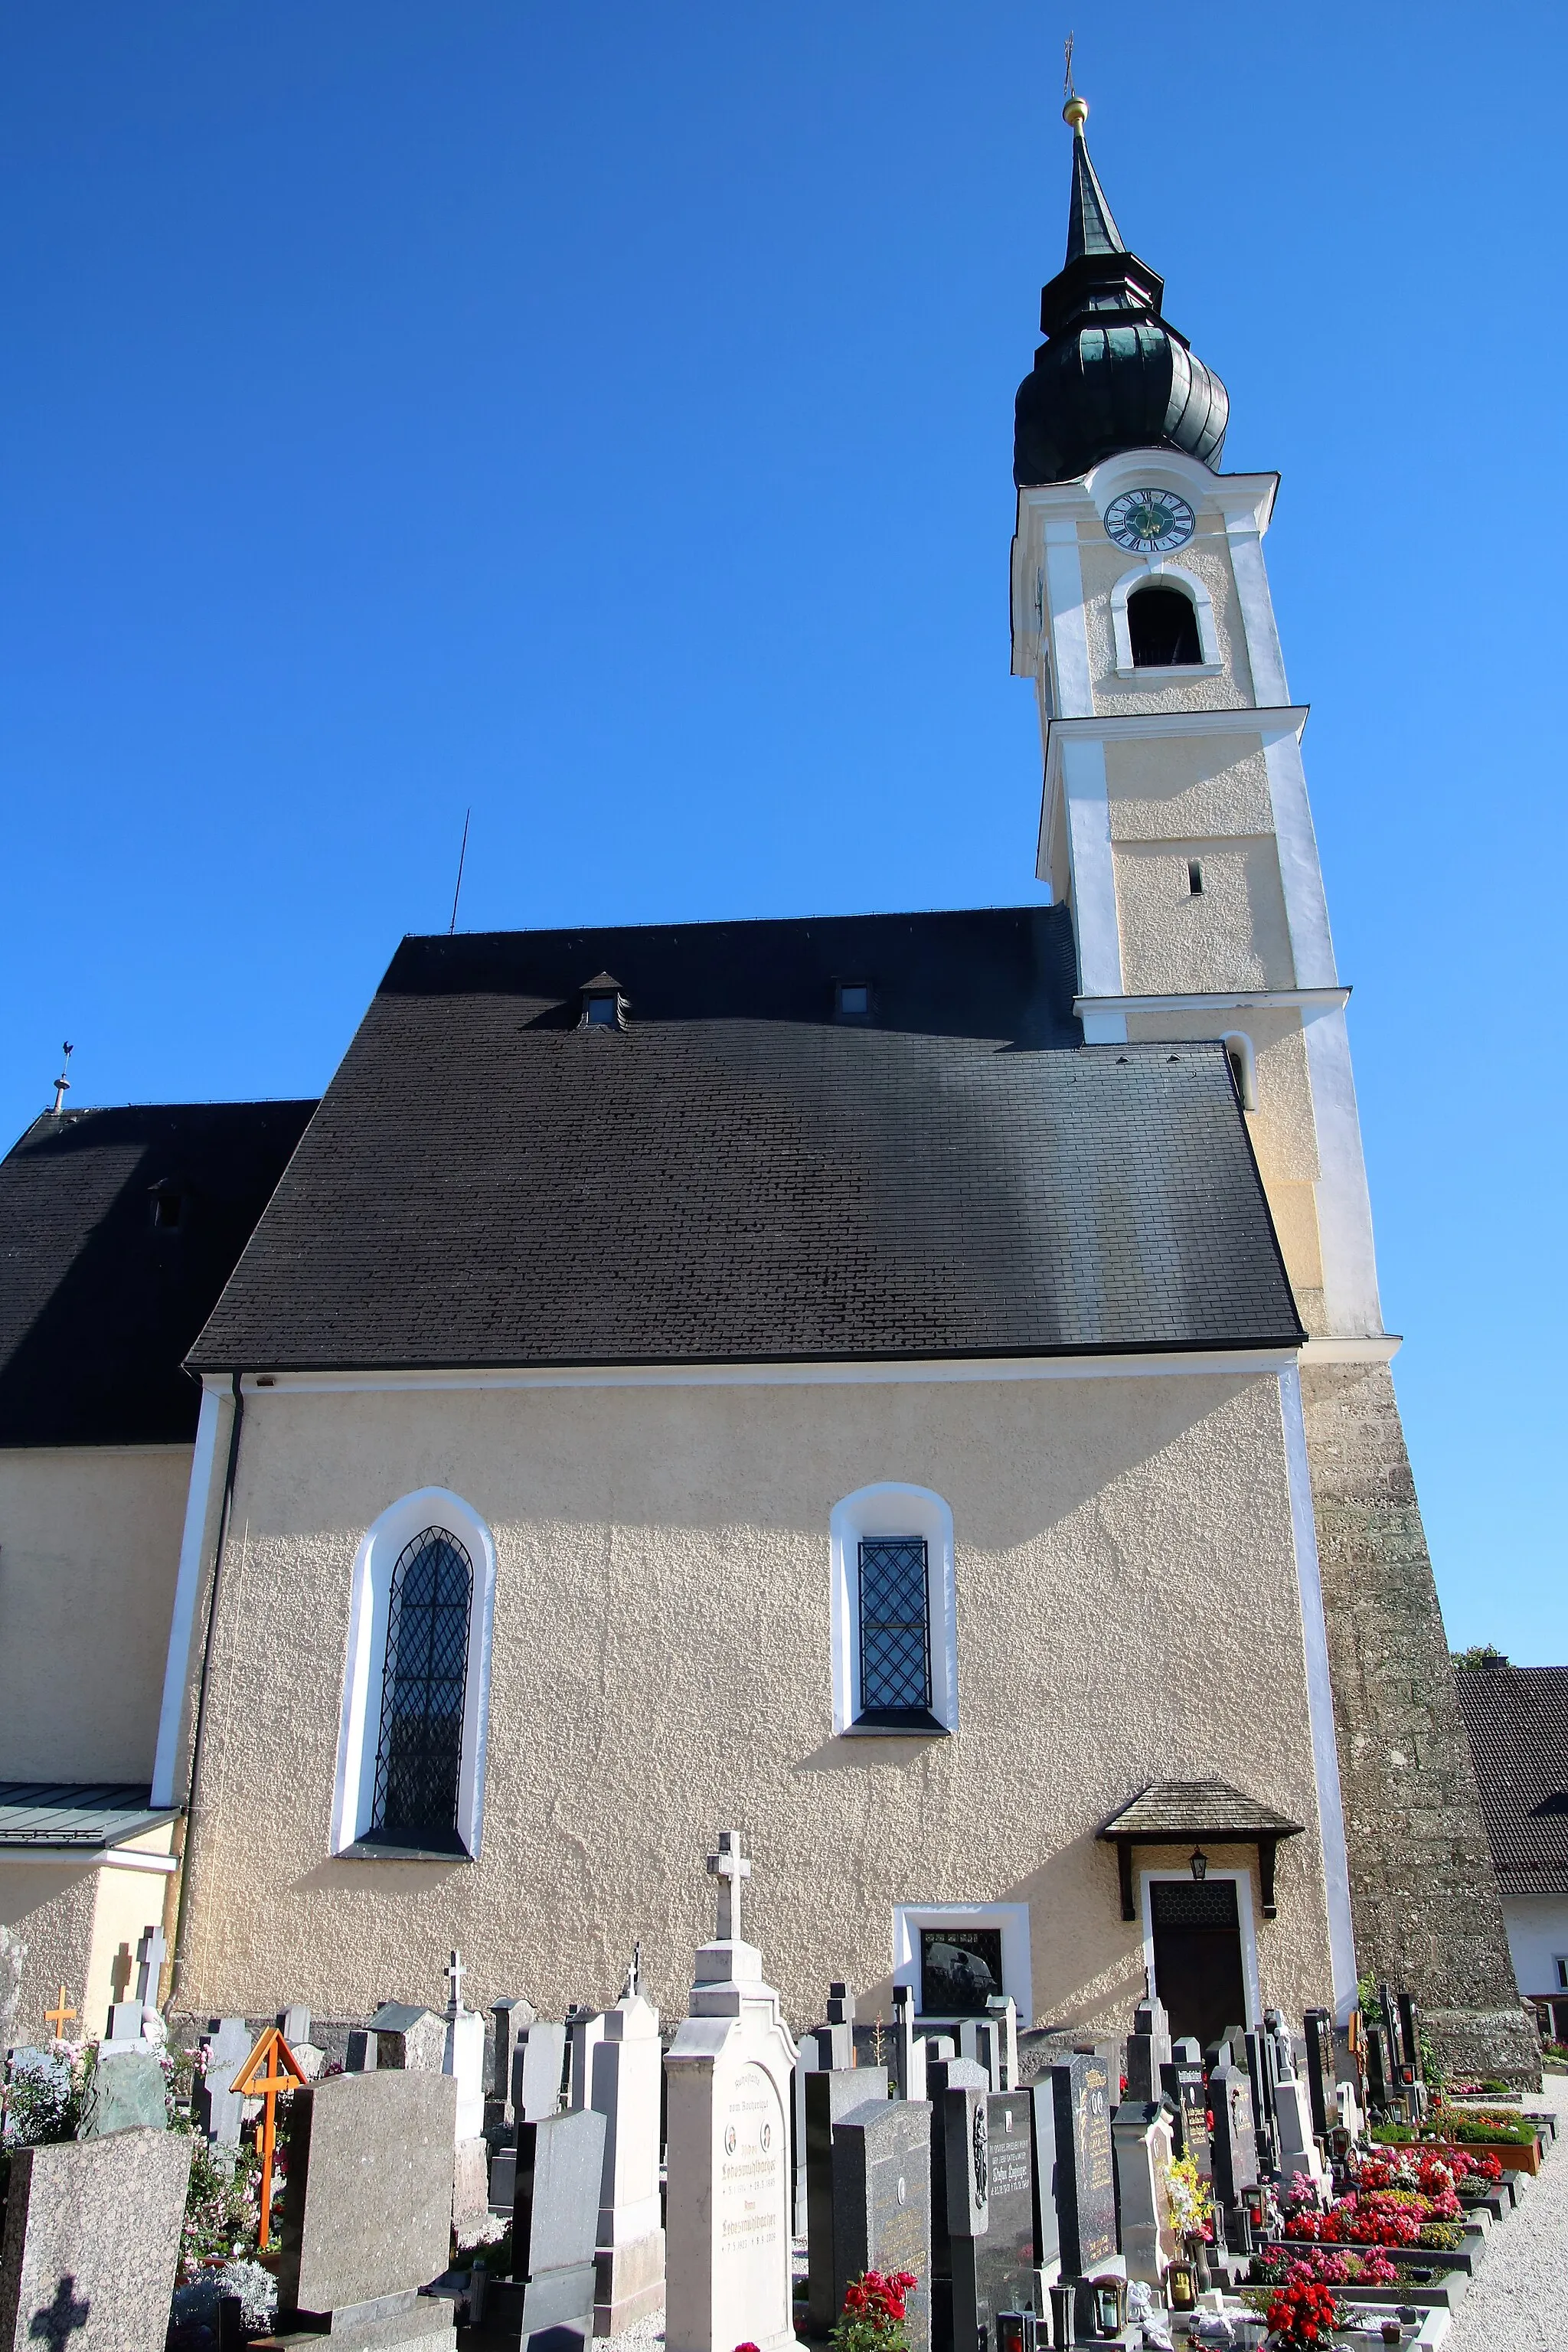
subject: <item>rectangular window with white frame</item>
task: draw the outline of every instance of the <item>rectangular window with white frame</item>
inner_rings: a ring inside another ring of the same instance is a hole
[[[862,1489],[840,1502],[831,1514],[831,1612],[834,1732],[839,1735],[941,1737],[957,1729],[957,1673],[952,1519],[946,1502],[928,1490],[889,1481]]]

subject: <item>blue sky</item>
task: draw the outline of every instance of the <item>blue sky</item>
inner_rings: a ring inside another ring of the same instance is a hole
[[[1284,475],[1268,553],[1294,694],[1314,706],[1305,746],[1352,1029],[1399,1388],[1452,1638],[1491,1638],[1526,1663],[1568,1659],[1562,1504],[1563,1041],[1555,1004],[1563,876],[1561,173],[1562,10],[1398,6],[1191,11],[797,0],[788,8],[479,0],[13,0],[0,29],[0,782],[4,1135],[40,1108],[69,1034],[78,1103],[319,1091],[401,933],[446,927],[465,807],[473,806],[465,928],[1019,901],[1030,898],[1039,759],[1029,691],[1006,675],[1011,397],[1034,350],[1037,287],[1060,260],[1069,150],[1059,119],[1061,34],[1074,21],[1093,152],[1127,241],[1167,277],[1167,311],[1230,386],[1228,466]]]

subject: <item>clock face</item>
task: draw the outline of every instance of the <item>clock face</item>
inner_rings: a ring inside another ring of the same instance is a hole
[[[1122,549],[1138,553],[1169,552],[1185,544],[1194,532],[1194,514],[1189,504],[1177,494],[1152,487],[1126,491],[1112,501],[1102,518],[1108,535]]]

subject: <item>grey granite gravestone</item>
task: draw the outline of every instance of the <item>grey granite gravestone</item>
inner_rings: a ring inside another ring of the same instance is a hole
[[[1167,2012],[1157,1997],[1151,1997],[1137,2008],[1126,2053],[1127,2100],[1134,2102],[1150,2102],[1160,2098],[1160,2068],[1172,2061],[1172,2048]]]
[[[516,2122],[538,2122],[554,2116],[560,2109],[567,2048],[567,2028],[563,2022],[542,2021],[531,2021],[519,2034],[512,2067],[512,2100]]]
[[[849,2282],[874,2269],[888,2277],[904,2272],[918,2282],[907,2295],[905,2331],[910,2352],[931,2352],[931,2108],[927,2102],[873,2100],[841,2116],[834,2126],[832,2144],[834,2289],[835,2312],[840,2311]]]
[[[90,2141],[18,2148],[12,2151],[0,2254],[0,2346],[4,2352],[38,2352],[39,2346],[72,2352],[163,2352],[168,2326],[194,2142],[161,2129],[121,2132]]]
[[[1033,2082],[1029,2089],[1033,2157],[1036,2261],[1047,2284],[1060,2269],[1060,2234],[1056,2199],[1056,2091],[1047,2074]]]
[[[985,2072],[973,2062],[956,2057],[927,2063],[932,2125],[931,2180],[931,2330],[933,2352],[975,2352],[972,2341],[958,2342],[955,2334],[955,2278],[961,2296],[973,2260],[964,2242],[984,2233],[988,2222],[989,2160],[987,2102],[990,2085]]]
[[[1209,2110],[1213,2117],[1211,2152],[1213,2192],[1216,2206],[1226,2209],[1238,2205],[1245,2191],[1255,2185],[1259,2175],[1249,2078],[1240,2067],[1222,2063],[1212,2070],[1208,2081]]]
[[[517,2120],[512,2096],[513,2061],[522,2032],[535,2021],[536,2013],[531,2004],[521,1996],[500,1998],[491,2004],[492,2027],[489,2075],[486,2098],[485,2119],[486,2130],[509,2129]]]
[[[368,2029],[376,2038],[376,2070],[441,2073],[446,2047],[446,2020],[442,2015],[417,2005],[384,2003],[368,2022]]]
[[[377,2061],[377,2036],[367,2027],[351,2029],[347,2036],[344,2066],[346,2073],[356,2074],[375,2071]]]
[[[854,2068],[854,1999],[846,1984],[837,1981],[829,1987],[827,2021],[800,2035],[792,2088],[792,2131],[794,2163],[794,2224],[796,2234],[805,2234],[808,2225],[807,2135],[804,2085],[808,2074],[831,2070],[848,2070]]]
[[[806,2222],[809,2306],[813,2328],[826,2335],[838,2317],[842,2301],[837,2296],[834,2233],[833,2137],[835,2126],[841,2116],[888,2095],[888,2070],[879,2068],[823,2068],[805,2074],[804,2080],[806,2156]]]
[[[423,2070],[379,2070],[334,2077],[297,2091],[289,2101],[288,2165],[279,2221],[279,2343],[312,2342],[322,2334],[389,2352],[456,2345],[450,2306],[418,2293],[447,2268],[450,2238],[457,2089],[452,2078]]]
[[[192,2122],[216,2145],[238,2147],[245,2100],[232,2092],[231,2084],[254,2043],[245,2018],[216,2019],[204,2041],[205,2068],[193,2081],[191,2104]]]
[[[1273,2172],[1277,2161],[1273,2131],[1272,2055],[1265,2032],[1261,2029],[1244,2033],[1245,2063],[1251,2092],[1254,2136],[1259,2176]]]
[[[157,2055],[150,2050],[135,2047],[111,2052],[110,2044],[101,2043],[89,2083],[83,2117],[78,2134],[79,2140],[89,2140],[139,2129],[165,2130],[168,2123],[163,2070]]]
[[[1037,2294],[1035,2183],[1029,2094],[991,2094],[985,2102],[987,2166],[986,2214],[984,2232],[965,2237],[955,2233],[951,2240],[952,2343],[959,2352],[969,2347],[993,2346],[996,2315],[1035,2309]]]
[[[506,2333],[527,2352],[563,2352],[593,2343],[595,2284],[595,2254],[603,2174],[605,2117],[591,2106],[519,2125],[512,2234],[513,2276],[487,2284],[485,2323]]]
[[[1120,2239],[1129,2278],[1157,2287],[1177,2252],[1169,2200],[1167,2168],[1172,2154],[1172,2126],[1163,2100],[1135,2101],[1130,2099],[1118,2105],[1111,2122],[1117,2184]]]
[[[1206,2081],[1201,2063],[1174,2059],[1160,2068],[1160,2089],[1172,2112],[1174,2152],[1179,2158],[1190,2158],[1196,2163],[1200,2178],[1206,2179],[1212,2175],[1212,2154],[1206,2116],[1208,2096]]]
[[[1324,2140],[1337,2123],[1335,2094],[1337,2079],[1332,2019],[1327,2008],[1310,2008],[1304,2014],[1307,2077],[1313,2132]]]
[[[1117,2253],[1115,2188],[1110,2126],[1112,2083],[1107,2063],[1100,2053],[1079,2052],[1048,2071],[1055,2105],[1055,2198],[1058,2225],[1061,2270],[1064,2279],[1080,2278],[1104,2269]]]

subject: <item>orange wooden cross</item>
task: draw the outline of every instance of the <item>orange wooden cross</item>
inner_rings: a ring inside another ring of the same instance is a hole
[[[57,2008],[45,2012],[45,2023],[55,2029],[54,2038],[64,2040],[63,2029],[66,2022],[77,2020],[78,2012],[66,2005],[66,1988],[62,1983],[58,1989]]]
[[[276,2131],[276,2104],[279,2094],[304,2085],[309,2079],[276,2025],[265,2032],[232,2081],[231,2091],[243,2097],[258,2096],[264,2101],[260,2143],[262,2161],[258,2250],[264,2252],[269,2245],[271,2197]]]

